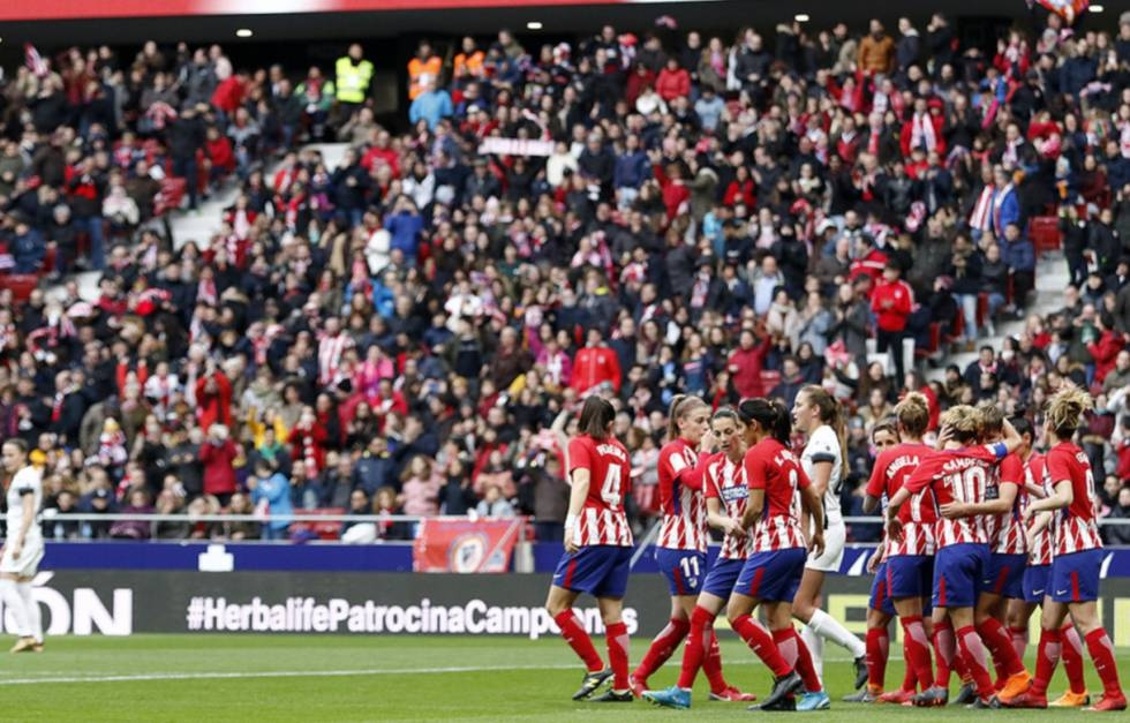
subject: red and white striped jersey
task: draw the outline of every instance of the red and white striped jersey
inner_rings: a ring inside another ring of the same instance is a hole
[[[991,480],[1008,448],[1003,444],[997,443],[950,450],[933,451],[911,474],[903,485],[912,492],[918,492],[928,487],[932,487],[937,508],[953,502],[975,504],[986,501]],[[988,544],[989,537],[984,515],[948,520],[939,515],[935,527],[935,542],[940,547],[957,544]]]
[[[1051,525],[1049,525],[1033,536],[1031,549],[1028,550],[1028,566],[1046,566],[1052,563],[1053,550],[1054,546]],[[1026,479],[1029,484],[1043,488],[1046,495],[1049,491],[1046,486],[1045,474],[1045,459],[1043,455],[1033,454],[1026,463]],[[1020,491],[1021,509],[1022,514],[1036,498],[1025,489]]]
[[[749,490],[744,467],[741,462],[735,463],[722,451],[708,458],[704,486],[704,497],[719,499],[725,515],[739,521],[744,514],[747,505]],[[724,537],[719,556],[723,559],[732,560],[744,560],[749,556],[750,540],[748,535],[739,537],[728,534]]]
[[[760,519],[755,521],[749,553],[775,551],[786,549],[807,547],[801,524],[802,503],[800,493],[811,484],[798,459],[776,439],[766,438],[747,451],[744,461],[747,483],[750,490],[760,490],[764,492],[764,502]]]
[[[902,540],[886,539],[886,556],[904,556],[933,555],[935,551],[935,528],[937,517],[931,489],[927,487],[913,494],[899,510],[898,518],[902,525]],[[913,471],[921,464],[921,460],[934,452],[933,448],[923,444],[901,444],[881,453],[877,459],[866,489],[867,495],[883,500],[883,505],[900,490]]]
[[[1072,484],[1073,500],[1069,506],[1054,512],[1054,557],[1103,547],[1097,524],[1099,511],[1092,470],[1087,455],[1075,445],[1069,442],[1061,442],[1047,452],[1045,474],[1048,488],[1053,491],[1056,485],[1066,481]]]
[[[630,459],[624,446],[614,438],[599,440],[585,434],[572,438],[568,444],[569,478],[571,484],[574,470],[585,469],[590,471],[589,490],[582,509],[572,530],[572,541],[579,546],[609,545],[614,546],[633,546],[633,538],[624,509],[624,500],[629,490],[630,470]]]
[[[989,520],[990,526],[990,551],[997,554],[1008,555],[1018,555],[1026,553],[1026,543],[1023,525],[1020,495],[1026,483],[1027,467],[1017,453],[1012,453],[1000,462],[998,482],[998,494],[1007,485],[1017,486],[1017,493],[1012,509]]]
[[[676,438],[661,448],[658,465],[658,482],[660,505],[663,515],[657,546],[666,549],[706,552],[707,543],[705,499],[702,492],[704,469],[699,466],[705,464],[706,456],[701,459],[686,440]]]

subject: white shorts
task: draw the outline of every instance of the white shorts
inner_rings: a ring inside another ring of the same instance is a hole
[[[0,573],[8,573],[24,578],[31,578],[35,576],[44,556],[45,550],[43,538],[39,535],[34,535],[25,540],[19,559],[13,559],[11,545],[5,542],[2,558],[0,556]]]
[[[817,557],[810,553],[805,568],[813,570],[839,574],[843,559],[846,540],[846,526],[842,521],[831,524],[824,532],[825,549],[821,555]]]

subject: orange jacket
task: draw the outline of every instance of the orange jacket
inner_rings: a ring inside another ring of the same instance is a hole
[[[442,60],[434,55],[425,60],[414,58],[408,63],[409,87],[409,99],[413,100],[424,92],[426,80],[438,80],[442,67]]]
[[[861,71],[872,74],[881,73],[889,73],[892,69],[895,56],[895,42],[889,35],[883,35],[878,41],[870,35],[866,35],[860,43],[858,54],[858,66]]]

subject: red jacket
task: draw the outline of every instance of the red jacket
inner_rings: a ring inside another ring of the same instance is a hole
[[[242,104],[245,94],[245,87],[238,77],[234,75],[218,84],[211,99],[213,105],[228,114],[234,113]]]
[[[217,445],[210,441],[205,441],[200,448],[200,455],[203,466],[203,486],[205,494],[214,495],[231,494],[235,492],[237,483],[234,465],[234,461],[238,455],[237,449],[232,439],[226,439],[222,445]]]
[[[217,371],[211,378],[215,378],[216,386],[213,392],[209,392],[205,389],[209,376],[201,376],[195,384],[196,410],[199,426],[206,431],[212,424],[219,423],[232,427],[232,416],[231,412],[232,394],[231,383],[223,372]]]
[[[764,360],[772,345],[772,339],[768,335],[761,343],[748,349],[739,347],[732,352],[728,361],[728,367],[734,387],[742,398],[750,398],[762,396],[764,392],[761,376]]]
[[[865,256],[857,259],[849,266],[849,278],[853,282],[861,276],[868,276],[871,280],[873,289],[882,277],[883,269],[887,260],[887,255],[878,249],[873,249]]]
[[[206,155],[212,163],[214,167],[220,168],[230,172],[234,170],[236,165],[236,161],[230,140],[225,136],[220,136],[215,139],[206,141],[205,146],[205,151]]]
[[[892,281],[880,280],[874,290],[871,299],[871,307],[877,318],[877,326],[880,330],[890,332],[900,332],[905,330],[909,316],[913,308],[913,292],[911,288],[906,282],[900,280]]]
[[[1092,356],[1095,366],[1095,382],[1101,384],[1107,375],[1115,366],[1115,361],[1119,353],[1124,347],[1121,336],[1110,330],[1103,332],[1099,339],[1094,343],[1086,345]]]
[[[943,119],[941,115],[926,112],[934,131],[935,144],[934,149],[943,159],[946,154],[946,146],[943,134]],[[911,156],[914,127],[914,119],[912,116],[903,125],[900,135],[900,144],[903,155],[907,160]]]
[[[579,393],[583,394],[593,388],[605,382],[609,382],[615,391],[619,393],[622,381],[619,359],[615,351],[606,346],[581,348],[577,353],[573,361],[573,372],[570,386]]]
[[[664,68],[658,75],[655,86],[657,94],[666,101],[670,102],[679,97],[690,97],[690,77],[688,72],[681,68],[674,71]]]

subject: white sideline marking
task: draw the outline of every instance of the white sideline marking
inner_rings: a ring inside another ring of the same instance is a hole
[[[0,679],[0,686],[71,683],[136,682],[143,681],[174,680],[253,679],[304,677],[344,677],[370,675],[400,675],[506,671],[529,669],[553,670],[558,669],[575,669],[579,667],[575,665],[449,667],[416,669],[368,669],[313,671],[262,671],[221,673],[161,673],[126,675],[84,676],[59,676],[53,677]]]
[[[440,667],[408,669],[372,669],[281,671],[224,672],[127,674],[117,675],[58,675],[49,673],[44,677],[20,678],[0,678],[0,687],[46,684],[101,683],[176,680],[270,679],[277,678],[320,677],[346,677],[376,675],[419,675],[523,670],[578,670],[578,664],[556,665],[485,666]],[[756,659],[728,661],[727,666],[760,664]],[[825,662],[844,662],[847,658],[835,657],[825,658]]]

